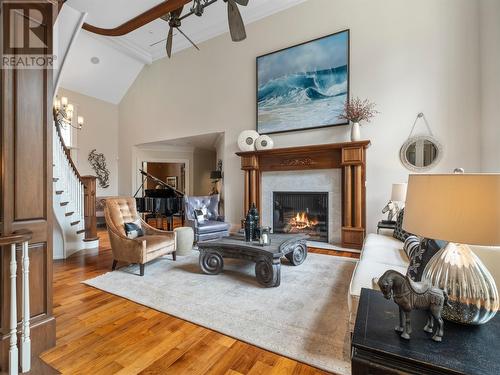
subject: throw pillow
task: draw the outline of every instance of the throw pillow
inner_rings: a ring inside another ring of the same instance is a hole
[[[393,237],[403,242],[405,241],[407,237],[411,235],[412,234],[407,232],[401,227],[403,226],[404,210],[403,208],[399,213],[397,217],[395,228],[393,233]]]
[[[135,220],[137,221],[126,223],[124,224],[126,235],[128,238],[133,239],[144,236],[144,234],[140,220]]]
[[[414,281],[421,281],[424,269],[433,256],[443,248],[447,243],[443,241],[428,239],[423,238],[420,242],[418,249],[413,251],[412,254],[407,272],[407,276],[411,278]]]
[[[404,243],[403,248],[408,258],[408,259],[412,259],[414,255],[418,250],[420,246],[421,239],[417,236],[412,235],[408,236]]]
[[[205,221],[205,215],[202,209],[195,209],[194,211],[194,215],[196,220],[198,224],[203,224]]]

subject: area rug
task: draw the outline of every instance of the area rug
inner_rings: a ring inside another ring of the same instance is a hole
[[[350,374],[350,358],[347,299],[349,282],[356,263],[350,259],[310,253],[302,265],[295,267],[283,259],[281,270],[281,285],[276,288],[263,288],[256,282],[254,271],[254,264],[246,261],[225,259],[224,272],[218,276],[205,275],[200,271],[197,252],[173,262],[167,258],[161,258],[147,265],[144,277],[138,277],[138,266],[131,266],[85,281],[86,284],[191,322],[287,357],[336,374]]]

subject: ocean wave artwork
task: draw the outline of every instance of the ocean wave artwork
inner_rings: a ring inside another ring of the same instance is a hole
[[[347,30],[332,35],[257,58],[257,76],[258,80],[257,95],[258,120],[257,131],[262,134],[274,133],[345,124],[345,121],[337,118],[342,112],[349,93],[349,32]]]

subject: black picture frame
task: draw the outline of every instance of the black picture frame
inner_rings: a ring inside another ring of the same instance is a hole
[[[284,51],[311,43],[343,33],[347,33],[347,101],[350,97],[350,56],[351,40],[350,29],[345,29],[339,31],[297,44],[261,55],[256,57],[256,127],[256,131],[260,134],[276,134],[312,130],[330,127],[342,126],[349,125],[348,120],[341,123],[322,125],[311,127],[307,127],[299,129],[295,129],[272,131],[263,132],[259,128],[259,59]]]

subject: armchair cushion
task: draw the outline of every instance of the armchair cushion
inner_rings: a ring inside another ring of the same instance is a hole
[[[204,223],[207,218],[207,211],[205,207],[205,210],[201,209],[195,209],[194,211],[194,215],[196,220],[198,224],[200,224]]]
[[[198,229],[198,233],[202,234],[216,232],[229,231],[230,227],[230,224],[228,223],[217,221],[209,220],[199,224]]]
[[[144,232],[143,232],[140,219],[138,219],[134,221],[129,223],[125,223],[124,225],[126,234],[128,238],[133,239],[135,238],[144,236]]]
[[[219,199],[219,195],[214,195],[210,196],[185,196],[185,212],[187,220],[196,221],[195,210],[202,210],[202,211],[208,220],[216,220],[219,215],[218,213]]]

